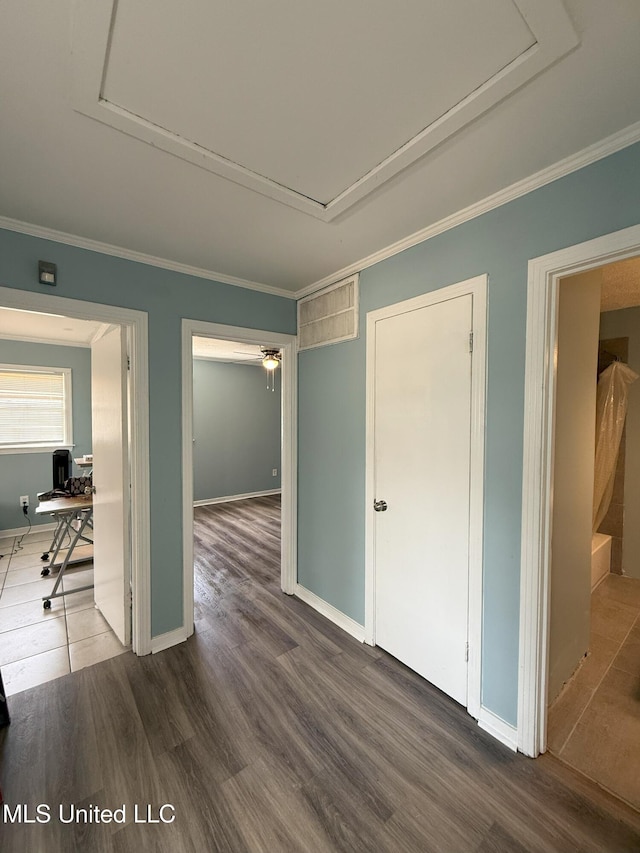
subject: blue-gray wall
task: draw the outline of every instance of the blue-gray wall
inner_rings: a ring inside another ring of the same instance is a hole
[[[530,259],[640,222],[640,145],[635,145],[363,271],[361,278],[361,329],[367,311],[481,274],[489,273],[489,312],[485,508],[483,704],[508,722],[515,723],[517,701],[521,494],[527,263]],[[182,619],[181,432],[180,320],[183,316],[226,324],[295,333],[295,305],[293,301],[204,280],[7,231],[0,231],[0,285],[37,291],[36,264],[40,257],[58,264],[58,295],[149,312],[152,632],[156,635],[180,626]],[[299,582],[357,620],[363,621],[364,595],[365,339],[305,352],[300,355],[299,412]]]
[[[371,267],[361,273],[360,339],[299,354],[299,582],[362,624],[364,616],[365,356],[366,312],[488,272],[488,370],[485,491],[482,701],[488,709],[515,725],[517,705],[522,454],[527,274],[528,259],[640,223],[640,145],[635,145]]]
[[[276,375],[275,391],[267,390],[265,372],[261,366],[236,364],[196,359],[193,366],[193,422],[194,500],[198,501],[280,488],[281,392],[280,373]],[[279,472],[276,478],[271,475],[274,468]]]
[[[49,345],[0,339],[0,364],[7,364],[70,368],[72,372],[72,384],[73,456],[77,457],[91,452],[91,352],[90,348]],[[0,531],[26,526],[24,516],[18,504],[20,495],[28,494],[30,501],[29,516],[33,524],[50,523],[51,518],[35,516],[36,494],[52,488],[52,451],[34,453],[0,454]],[[75,475],[82,472],[75,470]]]
[[[296,326],[296,308],[293,300],[207,280],[10,231],[0,230],[0,286],[8,287],[140,310],[148,313],[149,341],[150,486],[151,572],[151,619],[153,637],[182,626],[182,553],[181,318],[185,317],[212,322],[293,334]],[[58,285],[46,290],[36,282],[39,258],[58,264]]]

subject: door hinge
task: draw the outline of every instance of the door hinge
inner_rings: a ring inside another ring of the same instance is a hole
[[[131,365],[131,361],[129,356],[127,356],[127,370],[130,370]]]
[[[468,662],[469,660],[469,645],[468,641],[465,645],[465,662]]]
[[[472,330],[469,334],[469,352],[471,353],[473,352],[474,334]]]

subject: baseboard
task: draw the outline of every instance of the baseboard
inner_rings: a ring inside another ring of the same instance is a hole
[[[479,727],[501,742],[513,751],[517,751],[518,734],[517,728],[508,723],[485,707],[481,707],[478,722]]]
[[[53,532],[56,528],[56,523],[46,523],[44,524],[32,524],[31,528],[27,526],[25,527],[2,530],[0,530],[0,539],[24,535],[30,532],[42,531],[45,532],[49,531]]]
[[[214,498],[195,501],[193,503],[194,507],[237,501],[258,497],[268,496],[277,494],[281,494],[281,488],[276,489],[259,491],[248,493]]]
[[[294,595],[303,601],[360,642],[364,642],[365,630],[363,626],[315,594],[299,584],[295,584]]]
[[[151,638],[151,652],[156,653],[162,651],[186,641],[188,637],[188,634],[184,627],[179,628],[159,635]]]

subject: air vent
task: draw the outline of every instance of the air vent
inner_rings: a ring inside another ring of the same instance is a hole
[[[358,274],[302,299],[298,303],[298,346],[300,350],[308,349],[348,340],[358,337]]]

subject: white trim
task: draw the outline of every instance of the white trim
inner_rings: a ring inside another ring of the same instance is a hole
[[[197,267],[84,237],[34,224],[0,216],[0,228],[107,255],[187,275],[292,299],[296,298],[295,294],[288,290]]]
[[[18,537],[41,531],[54,531],[57,526],[55,523],[51,523],[39,524],[33,523],[31,527],[24,527],[2,530],[0,530],[0,539],[12,537]]]
[[[557,346],[558,279],[640,254],[640,224],[531,260],[528,266],[528,276],[523,456],[522,523],[518,711],[518,749],[533,758],[546,749],[546,730],[549,620],[549,586],[555,402],[555,358]]]
[[[189,319],[182,319],[182,460],[183,482],[183,584],[184,626],[189,637],[194,629],[193,512],[193,371],[192,340],[194,336],[208,337],[255,345],[272,344],[282,349],[281,376],[282,385],[281,410],[282,445],[281,450],[281,489],[282,497],[281,520],[281,589],[288,594],[293,593],[297,577],[297,353],[295,336],[281,333],[224,325]]]
[[[360,642],[364,642],[365,630],[363,626],[300,584],[296,584],[294,591],[295,596],[310,606],[319,613],[333,623]]]
[[[479,713],[478,722],[479,727],[488,733],[516,753],[518,747],[518,732],[516,728],[489,710],[482,706]]]
[[[476,719],[480,712],[481,680],[483,564],[484,458],[486,383],[486,302],[488,275],[481,275],[465,281],[369,312],[367,316],[366,373],[366,464],[365,487],[365,643],[375,645],[375,525],[373,516],[375,457],[374,449],[375,325],[378,321],[395,315],[466,295],[472,295],[473,301],[472,321],[474,334],[471,385],[470,506],[469,529],[469,595],[468,628],[469,656],[467,672],[467,711]]]
[[[162,651],[186,641],[189,638],[183,626],[180,628],[164,633],[152,638],[151,643],[150,652],[154,654]]]
[[[76,7],[73,31],[73,106],[76,111],[226,179],[325,222],[331,221],[474,120],[485,113],[577,47],[579,39],[561,0],[513,0],[534,39],[534,43],[418,133],[399,146],[380,162],[328,201],[320,200],[257,172],[119,105],[108,101],[103,92],[110,55],[110,41],[117,14],[116,0],[96,0]]]
[[[574,154],[468,206],[446,217],[311,284],[298,290],[295,295],[298,299],[306,296],[354,273],[373,266],[410,248],[443,233],[570,174],[582,168],[609,156],[640,141],[640,121],[637,122]]]
[[[57,449],[66,449],[72,451],[75,446],[74,444],[54,443],[53,444],[32,446],[25,445],[17,447],[0,447],[0,455],[10,455],[29,454],[50,453]]]
[[[133,598],[132,648],[137,655],[149,654],[151,646],[150,581],[149,450],[148,319],[146,312],[13,288],[0,287],[0,305],[19,309],[59,314],[67,317],[119,324],[129,329],[131,368],[129,375],[132,397],[136,404],[131,409],[130,427],[131,469],[131,578]]]
[[[259,491],[235,495],[193,501],[193,506],[195,507],[211,505],[238,501],[252,498],[268,496],[277,494],[281,494],[281,488]]]

